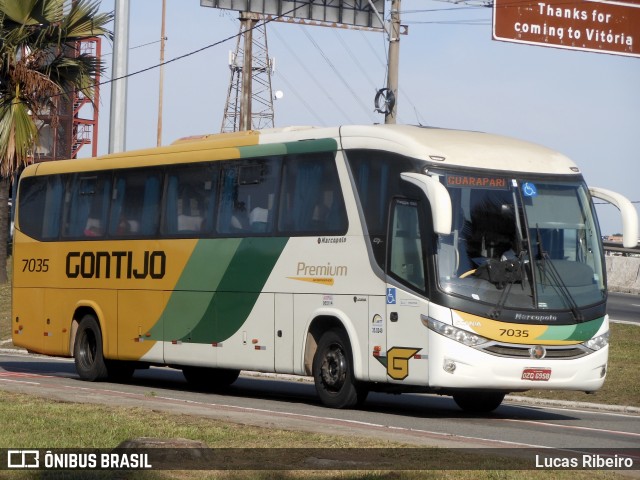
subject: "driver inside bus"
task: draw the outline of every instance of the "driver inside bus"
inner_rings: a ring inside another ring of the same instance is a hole
[[[471,221],[465,230],[466,255],[476,267],[464,273],[459,278],[465,278],[471,275],[479,276],[481,268],[492,262],[503,262],[512,264],[518,260],[515,236],[516,228],[514,215],[510,206],[494,202],[487,199],[475,206],[471,213]]]
[[[475,206],[471,213],[471,225],[466,237],[467,252],[472,261],[479,266],[485,264],[490,259],[502,260],[513,259],[517,257],[515,250],[515,236],[516,228],[514,214],[509,205],[499,204],[488,198]]]

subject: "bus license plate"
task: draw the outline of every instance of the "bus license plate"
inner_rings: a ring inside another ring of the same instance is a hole
[[[538,381],[549,381],[551,374],[551,368],[524,368],[521,379],[523,380]]]

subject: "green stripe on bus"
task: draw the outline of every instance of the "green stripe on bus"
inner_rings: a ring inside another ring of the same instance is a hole
[[[595,335],[602,325],[604,321],[604,317],[602,317],[591,321],[575,325],[557,326],[549,326],[543,335],[539,336],[536,340],[555,340],[578,341],[585,341],[591,339]]]
[[[297,154],[323,152],[333,152],[337,151],[338,145],[335,139],[320,139],[316,140],[307,140],[295,142],[290,142],[282,144],[269,144],[250,146],[238,147],[241,158],[252,158],[264,156],[291,154]]]
[[[161,337],[166,341],[180,340],[184,342],[199,343],[223,342],[237,332],[247,319],[289,238],[260,237],[256,238],[205,240],[199,242],[176,287],[158,324],[152,332],[153,338],[158,338],[158,332],[163,331]],[[192,318],[184,318],[191,311]]]

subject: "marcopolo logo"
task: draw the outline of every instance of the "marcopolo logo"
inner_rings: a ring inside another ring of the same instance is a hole
[[[346,243],[347,239],[346,237],[318,237],[317,242],[319,244],[337,244]]]

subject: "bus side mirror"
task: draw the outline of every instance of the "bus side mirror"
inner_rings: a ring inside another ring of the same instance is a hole
[[[620,210],[623,226],[623,246],[626,248],[635,248],[638,242],[638,218],[636,210],[632,203],[625,197],[618,193],[597,187],[589,187],[591,196],[601,199],[616,206]]]
[[[439,181],[431,177],[421,174],[409,172],[405,172],[400,174],[402,179],[419,187],[425,194],[431,205],[433,225],[435,234],[447,235],[451,233],[452,213],[452,208],[451,199],[447,190]]]

